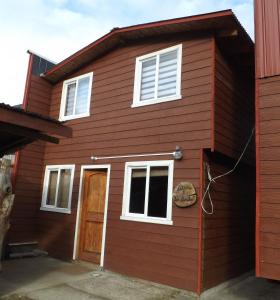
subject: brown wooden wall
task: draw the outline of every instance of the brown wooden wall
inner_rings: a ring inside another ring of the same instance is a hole
[[[258,105],[257,116],[258,122],[257,124],[259,133],[257,147],[257,169],[258,183],[257,196],[257,242],[257,275],[267,278],[280,280],[280,238],[279,240],[280,232],[280,164],[280,140],[279,136],[280,128],[280,76],[275,76],[269,78],[258,80],[258,96],[257,101]]]
[[[232,65],[230,60],[224,57],[218,47],[216,45],[215,58],[215,83],[214,106],[214,150],[236,159],[240,155],[249,137],[254,126],[254,84],[253,75],[252,73],[250,78],[237,69]],[[254,164],[255,157],[254,152],[254,138],[244,159],[244,161],[249,160],[251,164]]]
[[[67,122],[73,129],[73,139],[62,139],[60,145],[46,145],[44,164],[76,164],[73,194],[72,215],[67,215],[43,211],[38,214],[38,225],[41,245],[53,255],[68,259],[72,257],[80,168],[82,164],[91,164],[90,156],[173,151],[176,145],[183,147],[185,159],[175,163],[175,171],[174,186],[181,181],[191,181],[199,189],[200,165],[200,149],[210,147],[211,130],[210,125],[211,111],[211,38],[203,37],[191,40],[185,37],[183,43],[182,90],[183,99],[145,107],[131,108],[133,92],[135,57],[182,42],[168,37],[164,42],[154,40],[119,48],[84,68],[72,76],[92,71],[94,72],[91,107],[91,117],[78,119]],[[173,226],[120,221],[122,201],[124,166],[125,160],[120,161],[104,161],[100,163],[112,163],[109,200],[108,223],[106,241],[105,268],[194,291],[197,287],[198,245],[198,205],[186,210],[173,208]],[[58,118],[62,86],[62,82],[53,87],[50,117]],[[143,160],[157,160],[157,157],[148,157]],[[161,159],[171,159],[169,156]]]
[[[211,187],[211,196],[214,207],[214,211],[213,215],[204,214],[203,223],[203,289],[205,290],[215,286],[225,281],[238,276],[253,269],[254,267],[254,235],[255,213],[255,169],[242,163],[235,172],[229,176],[219,179]],[[210,165],[211,173],[213,177],[226,172],[231,168],[234,163],[231,159],[213,153],[208,155],[205,161]],[[209,199],[206,197],[205,201],[207,209],[210,211]]]
[[[262,78],[272,76],[280,74],[280,15],[279,11],[280,7],[280,0],[254,0],[255,6],[255,29],[256,51],[256,78]]]
[[[255,0],[255,12],[256,52],[256,125],[257,182],[256,233],[256,272],[257,276],[273,279],[280,280],[280,266],[279,262],[280,254],[280,223],[279,219],[280,205],[280,162],[279,135],[280,129],[280,62],[279,57],[280,51],[279,36],[280,25],[279,21],[280,15],[279,10],[280,0],[274,0],[268,1],[262,0]]]
[[[40,200],[42,193],[41,184],[44,166],[43,159],[45,146],[45,142],[34,142],[19,152],[19,160],[17,170],[15,192],[15,202],[11,218],[11,228],[9,232],[8,240],[14,242],[24,242],[38,239],[37,238],[36,216],[40,206]],[[27,84],[27,89],[26,91],[28,99],[26,109],[33,112],[44,115],[48,115],[50,104],[50,97],[51,85],[37,75],[30,74],[30,85]]]

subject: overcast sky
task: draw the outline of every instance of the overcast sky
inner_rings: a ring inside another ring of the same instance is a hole
[[[105,34],[113,28],[166,19],[186,16],[231,8],[235,13],[249,34],[253,37],[253,0],[117,0],[24,0],[0,0],[0,83],[0,102],[4,102],[12,105],[22,103],[28,60],[27,49],[32,50],[53,61],[58,62]]]

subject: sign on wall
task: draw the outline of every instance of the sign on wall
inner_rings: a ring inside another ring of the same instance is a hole
[[[188,207],[196,203],[197,199],[197,196],[196,191],[192,183],[188,182],[182,182],[176,186],[173,193],[173,201],[177,207]]]

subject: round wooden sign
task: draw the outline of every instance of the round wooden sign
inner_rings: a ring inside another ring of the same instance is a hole
[[[188,207],[196,203],[197,199],[197,196],[196,191],[192,183],[188,182],[182,182],[176,186],[173,193],[173,200],[176,206],[181,207]]]

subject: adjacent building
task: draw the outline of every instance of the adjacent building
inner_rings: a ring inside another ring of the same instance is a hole
[[[265,1],[263,0],[255,0],[256,64],[256,171],[257,176],[256,211],[256,274],[261,277],[280,280],[280,221],[279,217],[280,207],[280,141],[279,137],[280,125],[280,44],[279,10],[280,1],[276,0]]]

